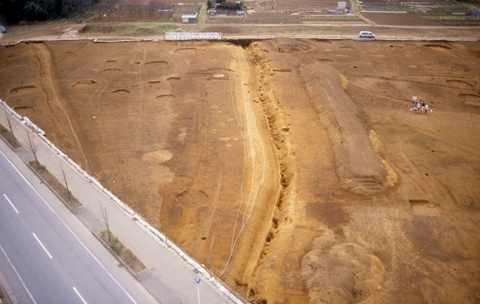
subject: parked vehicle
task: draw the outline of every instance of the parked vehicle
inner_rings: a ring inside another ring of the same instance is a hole
[[[362,31],[359,33],[359,37],[362,38],[370,38],[374,39],[375,38],[375,34],[369,31]]]

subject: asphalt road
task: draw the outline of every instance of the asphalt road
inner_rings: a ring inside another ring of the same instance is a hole
[[[73,303],[157,303],[144,287],[123,268],[119,267],[119,263],[84,226],[25,165],[0,139],[0,269],[19,303]]]

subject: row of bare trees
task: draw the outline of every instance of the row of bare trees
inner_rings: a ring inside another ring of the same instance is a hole
[[[164,11],[172,9],[173,5],[157,0],[151,0],[147,2],[143,0],[131,0],[126,2],[118,0],[0,0],[0,23],[13,24],[17,24],[23,22],[27,22],[51,20],[62,18],[73,18],[71,17],[82,18],[88,16],[97,15],[101,20],[104,16],[111,17],[117,10],[127,10],[131,19],[137,17],[143,18],[145,13],[147,18],[152,19],[154,15],[157,11]]]
[[[39,143],[37,139],[32,133],[32,131],[27,128],[26,129],[26,135],[24,139],[26,143],[27,147],[32,154],[34,158],[37,168],[41,167],[40,166],[38,159],[37,154],[39,147]],[[4,112],[5,116],[14,145],[18,143],[15,135],[16,125],[15,127],[13,116],[9,112],[4,106]]]
[[[40,143],[35,135],[34,135],[32,130],[25,128],[25,137],[23,138],[26,144],[27,148],[34,158],[35,164],[37,168],[40,168],[40,163],[38,159],[38,151],[40,147]],[[16,127],[14,123],[14,119],[11,113],[4,107],[4,112],[5,116],[14,145],[19,144],[15,135]],[[68,179],[63,167],[60,163],[64,181],[68,195],[69,200],[71,195],[68,184]]]
[[[36,167],[40,169],[40,163],[38,159],[38,152],[40,147],[40,143],[35,135],[34,135],[32,130],[25,128],[26,136],[23,138],[26,143],[27,148],[31,153],[33,155]],[[10,112],[4,107],[4,112],[5,116],[13,142],[16,144],[18,143],[15,135],[16,127],[14,123],[14,119]],[[103,207],[99,202],[102,215],[106,228],[108,236],[108,240],[111,241],[111,232],[110,230],[108,216],[106,207]],[[63,178],[69,199],[71,198],[71,193],[69,187],[69,180],[65,171],[61,163],[60,164]]]
[[[16,24],[27,21],[39,21],[52,20],[62,18],[77,17],[81,18],[88,12],[92,12],[96,11],[101,13],[105,13],[115,8],[119,0],[2,0],[0,3],[0,20],[8,24]]]

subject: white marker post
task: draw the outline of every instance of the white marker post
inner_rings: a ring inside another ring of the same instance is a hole
[[[201,281],[201,279],[196,277],[195,276],[195,281],[197,285],[197,292],[198,300],[198,304],[200,304],[200,299],[199,288]]]

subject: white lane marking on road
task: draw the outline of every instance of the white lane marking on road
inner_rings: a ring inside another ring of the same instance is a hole
[[[23,280],[17,271],[15,267],[12,263],[4,250],[0,244],[0,250],[2,251],[8,262],[14,271],[21,282],[24,288],[27,292],[29,296],[34,304],[38,304],[37,303],[28,289],[25,284]]]
[[[41,246],[45,251],[50,258],[50,259],[54,259],[53,258],[50,254],[46,248],[43,244],[35,234],[36,233],[32,233],[35,238]]]
[[[6,195],[5,193],[4,196],[8,202],[9,202],[12,207],[16,212],[17,213],[19,213],[15,206],[13,204]]]
[[[28,181],[5,155],[1,150],[0,152],[3,156],[12,166],[22,178],[31,188],[55,215],[64,225],[70,232],[74,237],[90,255],[101,267],[128,297],[133,303],[137,303],[127,291],[123,287],[113,276],[106,268],[96,257],[71,229],[55,211],[45,200]]]
[[[84,304],[88,304],[87,303],[85,300],[74,286],[73,289],[76,293],[80,299],[81,299]]]

